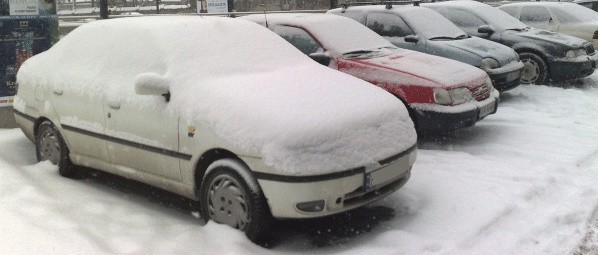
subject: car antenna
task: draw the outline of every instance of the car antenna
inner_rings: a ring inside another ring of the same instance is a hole
[[[264,7],[263,11],[265,20],[265,27],[268,28],[269,28],[267,17],[266,8],[265,9],[265,4],[262,0],[262,4],[261,2],[260,6]]]

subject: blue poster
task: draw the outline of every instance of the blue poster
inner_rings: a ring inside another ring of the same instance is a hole
[[[0,0],[0,106],[4,106],[11,103],[17,88],[16,79],[16,75],[23,62],[34,55],[49,49],[54,42],[58,39],[58,22],[56,14],[56,8],[54,0],[49,1],[43,0],[36,0],[32,2],[31,0]],[[37,13],[37,15],[9,15],[12,13]],[[34,6],[37,10],[31,11]]]

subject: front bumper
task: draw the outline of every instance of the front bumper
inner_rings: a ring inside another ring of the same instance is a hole
[[[404,185],[410,177],[412,167],[416,157],[416,145],[401,153],[378,162],[377,167],[361,167],[337,173],[314,176],[285,176],[253,172],[268,202],[272,216],[280,219],[321,217],[347,211],[362,206],[387,196]],[[254,165],[263,163],[253,160],[246,161],[251,169],[263,169],[264,166]],[[304,206],[310,203],[314,205],[311,209]]]
[[[474,125],[478,121],[491,114],[495,113],[497,109],[499,98],[499,91],[493,90],[488,98],[482,101],[472,101],[461,105],[451,106],[444,106],[433,104],[410,104],[413,111],[417,130],[421,134],[436,134],[450,132],[462,128]]]
[[[598,53],[593,54],[595,55],[578,57],[573,59],[561,58],[554,61],[550,63],[550,77],[554,80],[563,80],[583,78],[588,76],[593,73],[597,66],[598,57]]]
[[[514,62],[510,64],[503,67],[490,70],[486,71],[490,78],[495,89],[497,89],[500,93],[514,88],[520,85],[521,70],[523,69],[524,65],[521,61],[517,61],[519,62]]]

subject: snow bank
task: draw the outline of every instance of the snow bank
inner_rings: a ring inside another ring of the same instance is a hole
[[[406,109],[398,99],[383,90],[363,81],[319,65],[288,44],[280,37],[254,23],[237,19],[197,17],[136,17],[92,22],[80,27],[70,33],[51,49],[27,61],[21,68],[18,77],[19,84],[38,85],[48,88],[55,87],[71,90],[85,96],[104,98],[106,102],[128,103],[146,108],[159,107],[162,97],[136,95],[133,86],[136,77],[159,77],[170,85],[171,100],[167,107],[171,113],[182,117],[190,124],[210,127],[222,138],[250,155],[262,156],[269,165],[292,174],[302,175],[332,172],[379,160],[407,149],[415,143],[416,135]]]

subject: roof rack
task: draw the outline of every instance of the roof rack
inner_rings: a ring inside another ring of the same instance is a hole
[[[385,5],[386,10],[387,9],[392,9],[393,4],[394,5],[406,5],[413,4],[414,6],[418,6],[421,2],[421,0],[412,0],[392,1],[385,1],[381,0],[383,1],[362,2],[357,2],[345,3],[341,4],[341,8],[343,9],[343,13],[348,7],[352,6],[356,6],[375,5]]]

